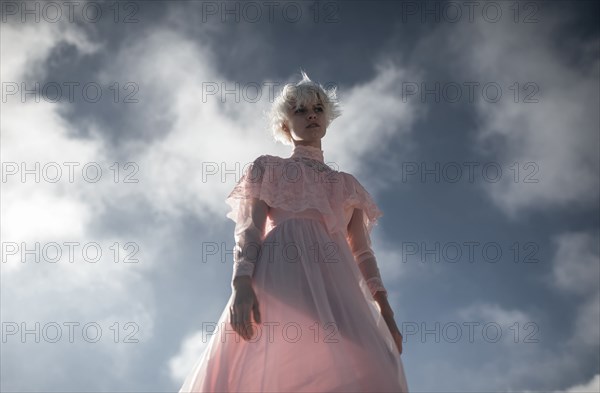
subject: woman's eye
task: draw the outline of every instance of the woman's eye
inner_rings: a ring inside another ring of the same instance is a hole
[[[297,113],[302,112],[302,113],[306,112],[306,109],[304,108],[300,108],[296,110],[295,109],[295,113]],[[319,112],[323,112],[323,108],[321,107],[317,107],[316,106],[315,111]]]

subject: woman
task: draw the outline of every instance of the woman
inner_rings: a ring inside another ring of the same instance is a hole
[[[327,90],[312,81],[302,72],[303,79],[296,84],[288,84],[274,103],[271,112],[272,132],[276,140],[294,147],[289,158],[266,155],[259,156],[248,168],[226,200],[233,210],[226,215],[236,222],[232,294],[203,353],[179,392],[408,392],[401,358],[402,337],[394,320],[370,241],[370,230],[382,214],[369,194],[351,174],[334,170],[325,164],[321,142],[330,123],[341,114],[334,89]]]

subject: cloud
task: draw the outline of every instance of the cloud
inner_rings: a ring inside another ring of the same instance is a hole
[[[185,338],[182,343],[179,352],[168,361],[168,365],[171,378],[178,383],[181,384],[190,373],[200,357],[200,356],[207,347],[210,335],[201,330]]]
[[[444,373],[438,376],[445,379],[446,385],[466,391],[484,390],[491,385],[495,391],[505,391],[509,392],[522,391],[528,392],[541,390],[556,391],[556,387],[571,383],[586,367],[594,356],[593,351],[575,347],[568,343],[564,345],[559,342],[557,347],[549,345],[548,339],[552,334],[546,325],[539,324],[546,319],[541,315],[528,313],[518,309],[507,309],[498,304],[478,302],[472,305],[460,307],[455,313],[457,321],[480,321],[484,323],[496,322],[501,328],[503,336],[497,343],[487,340],[482,344],[477,342],[468,346],[460,346],[458,352],[472,353],[470,363],[444,367]],[[476,331],[476,338],[480,340],[481,329]],[[456,354],[444,353],[443,359]],[[573,330],[572,337],[581,333]],[[533,322],[535,328],[525,323]],[[527,388],[535,385],[534,391]],[[494,332],[490,330],[492,337]]]
[[[388,166],[392,172],[396,164],[394,160],[416,149],[412,133],[415,122],[426,115],[426,107],[412,101],[403,102],[402,91],[398,88],[404,80],[414,80],[418,78],[419,72],[403,64],[398,64],[386,58],[376,62],[373,78],[365,82],[343,89],[340,95],[343,114],[333,122],[324,139],[325,150],[330,149],[324,154],[340,165],[346,171],[360,176],[365,160],[381,161],[381,165]],[[370,176],[364,180],[369,182],[369,191],[375,193],[379,188],[389,187],[392,183],[389,178]],[[389,146],[392,141],[405,151],[396,151],[393,157],[381,155]]]
[[[47,164],[48,173],[53,176],[56,167],[64,171],[62,179],[68,178],[68,169],[62,162],[93,162],[103,155],[102,145],[99,140],[73,140],[68,137],[69,127],[60,117],[57,105],[42,100],[37,104],[31,96],[23,103],[20,94],[22,83],[27,83],[26,88],[32,89],[35,82],[29,82],[30,77],[39,81],[45,77],[44,61],[59,43],[69,43],[82,53],[89,54],[98,50],[99,46],[90,41],[84,32],[73,25],[40,23],[26,25],[6,23],[2,28],[2,58],[1,77],[4,84],[10,84],[19,89],[16,95],[9,95],[3,103],[2,130],[2,158],[6,180],[2,195],[2,215],[3,219],[2,238],[8,240],[17,239],[42,240],[50,234],[61,237],[78,236],[83,233],[83,228],[90,218],[78,193],[71,193],[57,185],[35,179],[35,175],[27,175],[25,183],[21,181],[22,169],[44,173],[44,168]],[[5,173],[5,169],[15,172],[13,176]]]
[[[476,81],[480,83],[494,82],[502,87],[503,95],[497,104],[477,99],[473,108],[477,116],[471,147],[481,158],[482,162],[499,162],[504,172],[500,182],[483,184],[483,190],[507,217],[516,218],[525,213],[563,208],[595,210],[599,196],[598,123],[598,76],[597,37],[587,40],[579,37],[569,40],[569,57],[558,43],[564,29],[571,21],[568,11],[556,16],[546,12],[541,23],[528,25],[508,23],[443,24],[419,41],[414,53],[424,63],[448,58],[444,66],[455,82]],[[597,378],[587,379],[598,359],[600,306],[598,282],[600,258],[597,243],[598,233],[581,231],[561,234],[555,238],[556,250],[550,274],[543,279],[559,294],[575,303],[575,315],[568,331],[551,342],[546,338],[563,332],[551,325],[540,325],[542,338],[539,344],[501,345],[477,350],[461,347],[461,351],[474,350],[473,358],[484,359],[471,365],[447,365],[445,360],[453,354],[441,356],[439,379],[444,380],[447,389],[474,390],[492,390],[524,391],[523,387],[534,386],[545,390],[578,384],[568,390],[597,391]],[[457,319],[504,321],[503,327],[511,321],[549,322],[561,308],[550,305],[546,315],[493,303],[477,302],[471,305],[462,305],[455,314]],[[534,82],[539,89],[533,98],[539,99],[538,103],[523,103],[524,95],[534,90],[524,88],[525,82]],[[515,104],[510,87],[519,82],[520,93],[519,101]],[[516,162],[520,166],[519,181],[515,181],[512,164]],[[527,183],[523,177],[534,172],[538,183]],[[534,166],[524,167],[530,161]],[[421,387],[434,389],[434,385]]]
[[[46,74],[47,69],[43,65],[50,53],[58,44],[68,44],[74,46],[80,54],[89,55],[102,49],[102,45],[91,40],[87,34],[73,23],[62,21],[58,23],[3,23],[2,46],[2,67],[0,71],[3,82],[21,82],[24,78],[31,77],[42,79]],[[30,44],[35,41],[35,45]]]
[[[3,332],[6,323],[17,329],[2,346],[2,357],[11,361],[3,365],[3,387],[9,390],[22,389],[26,380],[28,389],[46,389],[50,386],[69,386],[74,389],[83,388],[89,377],[71,375],[65,370],[75,370],[84,363],[98,370],[111,363],[115,369],[101,371],[105,377],[126,378],[127,372],[133,368],[133,347],[122,342],[137,327],[136,340],[147,339],[153,335],[154,310],[150,289],[143,277],[144,264],[126,265],[115,261],[113,253],[127,254],[132,250],[125,248],[122,237],[97,233],[95,225],[106,206],[102,189],[115,189],[108,175],[99,183],[86,182],[80,175],[83,164],[94,163],[107,170],[112,163],[101,136],[93,133],[86,140],[71,137],[72,126],[60,116],[61,104],[48,102],[42,99],[38,103],[31,95],[23,102],[18,95],[7,99],[2,108],[2,144],[3,172],[8,176],[2,187],[2,232],[3,246],[17,247],[7,254],[3,249],[2,276],[2,308]],[[89,40],[85,30],[75,23],[42,23],[29,24],[7,23],[2,25],[2,81],[16,84],[41,82],[47,75],[46,61],[55,49],[64,44],[73,45],[78,55],[95,53],[101,47]],[[101,247],[102,255],[92,263],[84,258],[95,258],[95,249],[89,254],[82,254],[83,246],[95,244]],[[82,327],[91,323],[90,335],[102,334],[98,342],[90,342]],[[69,182],[69,171],[64,162],[76,163],[75,182]],[[20,171],[24,168],[38,173],[28,175],[23,182]],[[57,183],[46,180],[58,173],[62,172]],[[154,247],[141,241],[137,244],[149,251]],[[53,329],[57,330],[59,341],[52,343]],[[13,175],[6,174],[6,165],[18,172]],[[73,333],[65,323],[75,323]],[[70,249],[66,242],[75,242]],[[124,325],[131,320],[135,325]]]
[[[155,134],[155,122],[142,119],[153,119],[159,114],[170,117],[172,125],[162,130],[160,138],[153,138],[146,144],[130,143],[122,147],[143,169],[141,182],[154,191],[145,195],[145,202],[158,212],[172,217],[190,212],[202,219],[224,214],[227,207],[222,200],[240,177],[244,166],[261,154],[290,155],[290,147],[275,144],[271,139],[263,113],[272,103],[270,95],[278,92],[282,85],[281,81],[259,80],[243,83],[228,79],[219,73],[215,55],[201,37],[193,41],[174,31],[164,28],[155,28],[141,40],[132,40],[123,47],[103,72],[107,79],[119,70],[134,70],[143,95],[143,105],[136,109],[149,137]],[[394,86],[412,72],[390,62],[378,64],[374,78],[360,85],[344,87],[342,101],[345,114],[333,122],[323,142],[326,161],[352,173],[358,172],[364,159],[372,157],[391,140],[405,140],[409,146],[411,127],[423,111],[416,105],[402,103],[400,93]],[[249,97],[250,83],[261,87],[260,98],[254,102]],[[239,99],[232,94],[225,94],[227,89],[237,91]],[[217,89],[215,94],[208,94],[207,89]],[[355,115],[368,112],[368,116]]]
[[[598,130],[600,126],[597,109],[600,105],[598,86],[600,61],[597,55],[597,38],[569,42],[569,51],[580,56],[580,63],[570,62],[552,37],[558,37],[570,21],[569,12],[559,15],[545,12],[539,23],[527,24],[515,24],[508,17],[499,23],[458,24],[441,31],[453,38],[442,51],[452,60],[451,67],[456,67],[456,74],[481,84],[494,83],[501,88],[502,94],[497,102],[487,102],[479,93],[475,108],[478,118],[473,147],[487,160],[493,160],[502,166],[503,174],[498,182],[486,182],[483,188],[495,204],[512,218],[520,212],[553,208],[594,207],[599,197],[599,181]],[[490,89],[488,100],[494,95]]]
[[[557,246],[553,261],[552,273],[546,280],[552,287],[566,296],[578,296],[581,300],[577,302],[575,316],[571,330],[565,339],[553,346],[548,345],[548,338],[553,334],[547,324],[541,325],[542,321],[549,320],[542,315],[532,314],[516,309],[508,310],[500,305],[479,302],[459,308],[456,314],[458,320],[496,322],[501,326],[503,331],[509,332],[501,347],[495,348],[497,356],[491,357],[478,373],[483,379],[496,378],[500,369],[504,381],[494,385],[497,389],[504,385],[521,386],[557,386],[572,382],[575,374],[587,369],[591,361],[596,358],[600,344],[600,332],[597,327],[600,316],[600,290],[597,279],[599,275],[600,257],[595,235],[587,232],[568,232],[556,236],[554,240]],[[587,391],[598,383],[595,379],[565,391]],[[513,341],[515,333],[522,340],[527,337],[538,339],[537,343],[520,341],[518,346]],[[469,379],[471,385],[461,385],[466,389],[471,386],[476,389],[482,389],[476,379]],[[526,327],[526,322],[535,322],[536,331]]]
[[[576,308],[577,311],[574,324],[574,332],[568,341],[568,345],[580,351],[596,350],[600,348],[600,331],[598,325],[600,318],[600,285],[598,281],[600,274],[600,253],[597,241],[598,233],[580,232],[566,232],[556,236],[553,240],[556,247],[556,253],[553,259],[553,267],[551,276],[545,280],[550,283],[552,287],[566,296],[573,295],[578,297]]]
[[[135,76],[140,84],[142,107],[136,109],[143,120],[147,133],[146,143],[130,143],[122,148],[141,167],[140,180],[150,192],[137,193],[135,197],[141,199],[155,212],[173,218],[191,213],[199,219],[207,219],[216,215],[224,217],[226,207],[224,199],[229,190],[240,177],[244,166],[260,154],[264,142],[257,136],[261,128],[258,106],[246,101],[236,105],[221,102],[221,88],[234,86],[235,81],[228,81],[218,74],[211,51],[200,42],[195,42],[168,29],[156,28],[145,37],[125,46],[116,54],[112,63],[104,72],[108,78],[121,70],[135,70]],[[168,115],[172,120],[171,126],[160,130],[160,138],[148,138],[156,132],[156,124],[153,120],[157,114]],[[218,86],[219,94],[203,97],[203,90],[209,84]],[[235,113],[226,112],[225,106]]]
[[[532,320],[533,318],[526,313],[520,310],[507,310],[501,307],[497,304],[477,303],[479,304],[474,304],[461,308],[457,313],[461,319],[470,320],[477,320],[492,321],[503,326],[510,326],[516,322],[523,324]]]
[[[600,277],[600,255],[598,249],[598,236],[592,233],[584,232],[567,232],[556,236],[553,240],[557,248],[553,263],[552,277],[555,287],[567,293],[571,293],[581,295],[587,295],[598,290],[599,286],[598,281],[598,277]]]
[[[588,383],[586,383],[574,386],[565,390],[566,393],[595,393],[600,391],[600,374],[596,374]]]
[[[477,364],[477,374],[462,373],[468,365],[442,367],[444,372],[438,376],[445,379],[447,386],[470,390],[480,390],[493,385],[495,390],[516,391],[531,391],[523,388],[531,386],[554,391],[557,386],[573,385],[577,378],[592,369],[600,347],[600,332],[597,327],[600,316],[600,290],[597,279],[599,275],[600,257],[596,240],[597,234],[585,232],[565,232],[553,238],[556,248],[552,263],[551,274],[543,278],[549,286],[560,294],[571,298],[576,297],[574,318],[564,336],[550,325],[553,315],[540,314],[543,310],[528,312],[520,308],[508,308],[496,302],[477,301],[469,305],[461,305],[457,310],[450,313],[456,321],[478,321],[482,324],[475,332],[478,339],[483,324],[495,323],[500,327],[503,334],[497,345],[493,345],[494,330],[487,331],[491,338],[485,342],[485,347],[476,342],[477,348],[460,346],[460,351],[473,351],[472,359],[480,359]],[[594,391],[598,381],[595,377],[590,381],[581,382],[565,391]],[[443,359],[454,355],[441,348],[437,352],[444,352]],[[531,309],[536,310],[535,305],[523,304]]]

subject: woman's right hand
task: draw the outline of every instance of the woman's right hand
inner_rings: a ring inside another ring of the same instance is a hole
[[[241,276],[234,279],[234,299],[233,304],[230,308],[230,322],[233,328],[243,339],[248,340],[254,335],[254,330],[251,323],[251,314],[253,314],[256,323],[261,323],[259,304],[252,285],[252,280],[250,276]]]

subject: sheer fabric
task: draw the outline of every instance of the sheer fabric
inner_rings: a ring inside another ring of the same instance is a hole
[[[232,293],[205,348],[181,388],[179,392],[408,392],[403,365],[393,339],[373,297],[377,291],[385,291],[371,246],[370,233],[381,213],[368,193],[352,175],[333,170],[324,163],[322,150],[308,146],[296,146],[291,157],[259,156],[248,168],[227,199],[232,210],[226,216],[235,221],[235,238],[233,279],[242,275],[251,276],[262,319],[260,324],[254,324],[256,335],[249,341],[242,340],[229,324],[229,311],[234,299]]]

